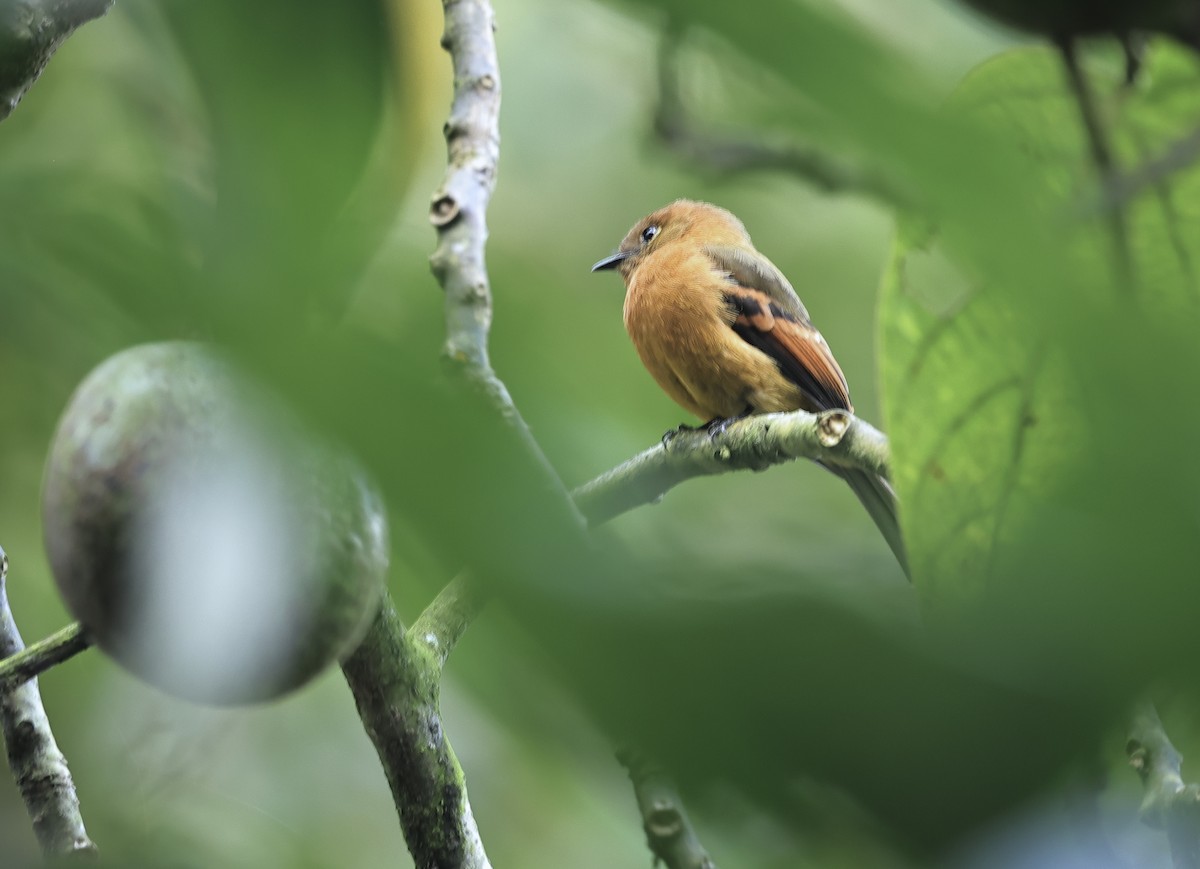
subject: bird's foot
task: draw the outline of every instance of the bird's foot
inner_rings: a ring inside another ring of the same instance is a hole
[[[723,433],[727,428],[731,424],[745,418],[753,413],[753,408],[747,407],[745,411],[738,415],[726,418],[722,417],[714,417],[699,427],[681,424],[675,429],[667,431],[662,437],[662,443],[665,448],[676,436],[686,432],[705,431],[712,439]]]
[[[686,424],[680,424],[677,428],[669,430],[662,435],[661,442],[664,447],[667,447],[674,438],[680,434],[700,430],[696,427],[690,426]]]
[[[702,428],[706,431],[711,439],[718,437],[726,431],[731,424],[743,419],[747,417],[753,413],[753,408],[747,407],[741,414],[726,418],[722,418],[718,417],[708,421]]]

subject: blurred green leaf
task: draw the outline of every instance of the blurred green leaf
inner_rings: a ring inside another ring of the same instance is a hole
[[[940,601],[978,595],[993,569],[993,553],[1007,543],[1029,509],[1029,502],[1044,495],[1085,438],[1059,353],[1049,347],[1046,337],[999,292],[976,288],[943,255],[911,247],[898,239],[885,272],[880,312],[886,421],[892,444],[894,480],[903,506],[903,521],[915,581],[926,597]]]
[[[1069,316],[1078,327],[1081,304],[1108,313],[1119,294],[1107,225],[1093,219],[1068,221],[1060,229],[1061,257],[1090,284],[1085,296],[1066,287],[1052,299],[1033,298],[1025,291],[955,267],[940,248],[927,253],[901,232],[884,275],[880,316],[888,430],[892,433],[896,475],[917,580],[934,598],[978,593],[995,568],[996,555],[1024,528],[1031,506],[1063,482],[1075,462],[1093,460],[1080,384],[1094,380],[1098,372],[1086,359],[1097,352],[1112,356],[1121,338],[1076,328],[1059,332]],[[1048,48],[1014,50],[981,65],[955,94],[951,109],[1013,137],[1044,200],[1064,217],[1095,202],[1094,175],[1073,94],[1068,90],[1058,57]],[[1165,43],[1156,45],[1137,91],[1122,88],[1119,67],[1110,56],[1088,66],[1118,140],[1134,158],[1161,153],[1199,117],[1195,99],[1179,100],[1174,93],[1194,93],[1200,78],[1195,58]],[[1200,178],[1195,168],[1139,196],[1130,214],[1137,296],[1129,313],[1187,310],[1196,297],[1192,263],[1200,251],[1195,213],[1173,207]],[[1111,393],[1098,397],[1107,407]]]
[[[667,764],[696,798],[730,789],[753,802],[758,811],[800,835],[817,822],[799,795],[805,783],[816,781],[844,795],[885,825],[888,835],[919,854],[944,854],[998,815],[1012,809],[1090,751],[1112,715],[1107,703],[1032,689],[964,665],[963,651],[932,643],[909,613],[908,588],[879,586],[852,597],[821,585],[797,566],[791,570],[756,566],[745,571],[743,589],[701,599],[689,587],[714,588],[719,579],[700,562],[684,560],[609,579],[616,596],[607,601],[599,597],[586,609],[554,599],[521,597],[515,611],[543,645],[543,665],[562,675],[618,744],[633,742]],[[1037,721],[1035,739],[1024,725]]]
[[[325,322],[339,314],[383,228],[357,226],[358,237],[336,231],[338,220],[363,176],[381,124],[386,84],[390,76],[386,47],[387,13],[381,0],[356,0],[295,15],[293,5],[279,0],[246,4],[217,0],[200,4],[184,0],[163,5],[207,113],[212,144],[216,210],[203,238],[207,276],[204,291],[217,324],[240,337],[289,322],[305,326],[311,316]]]

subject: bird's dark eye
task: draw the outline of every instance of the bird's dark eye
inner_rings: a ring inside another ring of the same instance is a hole
[[[644,244],[648,243],[659,233],[659,227],[655,225],[652,225],[645,228],[641,234],[641,239]]]

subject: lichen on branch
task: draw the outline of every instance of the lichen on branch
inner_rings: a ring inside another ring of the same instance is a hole
[[[355,699],[360,718],[379,755],[397,807],[404,836],[417,867],[460,867],[464,869],[491,869],[468,800],[463,774],[442,727],[440,708],[441,661],[414,632],[405,630],[390,599],[385,599],[371,627],[357,650],[342,664],[343,673]]]
[[[88,836],[81,817],[79,801],[66,760],[56,744],[35,678],[0,693],[0,724],[8,759],[17,787],[31,818],[35,834],[44,854],[53,857],[97,850]],[[0,658],[10,658],[25,649],[8,602],[6,588],[8,558],[0,547]]]
[[[662,442],[574,490],[574,501],[593,526],[633,508],[660,500],[668,490],[691,478],[719,474],[737,470],[762,470],[771,466],[803,458],[889,476],[889,450],[886,436],[863,420],[839,409],[816,414],[803,411],[754,415],[731,423],[724,428],[711,433],[703,429],[683,430],[668,435]]]

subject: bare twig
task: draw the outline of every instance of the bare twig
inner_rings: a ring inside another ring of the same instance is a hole
[[[678,56],[683,37],[682,27],[671,21],[660,37],[657,68],[659,97],[653,119],[653,131],[663,143],[696,168],[721,175],[749,171],[776,171],[794,174],[813,186],[828,193],[858,193],[891,205],[903,206],[911,203],[911,197],[885,175],[833,155],[826,149],[789,142],[773,142],[758,138],[735,137],[700,129],[689,116],[679,83]]]
[[[735,422],[714,436],[703,430],[682,431],[574,490],[573,498],[591,524],[599,524],[637,506],[658,501],[669,489],[691,478],[748,469],[755,470],[805,457],[833,465],[857,468],[889,477],[889,453],[887,437],[864,421],[838,409],[816,414],[803,411],[754,415]]]
[[[1140,811],[1141,818],[1149,826],[1166,831],[1176,869],[1197,869],[1200,865],[1200,785],[1184,783],[1182,776],[1182,756],[1169,739],[1155,708],[1148,704],[1139,709],[1133,720],[1126,748],[1129,763],[1138,773],[1144,785],[1145,793]]]
[[[355,700],[360,717],[379,755],[397,807],[405,840],[417,866],[426,869],[489,869],[490,864],[482,845],[468,799],[463,774],[443,729],[440,712],[441,660],[424,642],[403,627],[390,599],[385,596],[378,614],[361,645],[341,666]]]
[[[36,678],[0,694],[0,723],[10,767],[33,824],[34,831],[44,854],[56,856],[97,851],[88,836],[81,817],[78,797],[65,758],[55,742],[41,699]],[[23,651],[24,645],[9,606],[6,591],[7,557],[0,547],[0,655],[6,658]]]
[[[493,33],[493,14],[489,0],[444,0],[445,28],[442,44],[451,55],[455,87],[450,115],[444,127],[448,153],[447,171],[442,184],[431,200],[430,221],[438,230],[439,244],[431,259],[432,269],[445,290],[445,312],[447,328],[446,356],[463,364],[480,381],[493,376],[486,347],[492,318],[492,302],[484,255],[487,236],[486,210],[495,186],[499,156],[500,77]],[[503,384],[484,384],[506,394]]]
[[[1117,168],[1090,84],[1079,60],[1074,38],[1065,37],[1057,41],[1068,77],[1068,82],[1075,97],[1091,154],[1102,190],[1112,185],[1117,177]],[[1114,264],[1119,289],[1129,294],[1133,291],[1134,283],[1133,263],[1129,245],[1129,236],[1123,207],[1117,206],[1109,209],[1106,213],[1113,250]]]
[[[444,0],[445,30],[442,43],[452,57],[455,88],[450,114],[444,128],[448,152],[447,173],[431,200],[430,220],[438,232],[438,245],[430,260],[433,272],[444,289],[447,332],[445,354],[487,396],[494,409],[521,436],[526,448],[542,468],[544,479],[562,493],[566,509],[573,510],[564,486],[537,444],[504,385],[489,363],[488,338],[492,316],[492,298],[485,259],[487,235],[486,211],[495,185],[499,155],[500,77],[494,38],[494,17],[489,0]]]
[[[0,121],[8,116],[40,75],[54,53],[65,39],[79,26],[100,17],[111,7],[113,0],[8,0],[0,5]]]
[[[669,869],[716,869],[715,864],[695,834],[674,784],[664,770],[635,751],[626,749],[618,752],[618,759],[627,770],[634,788],[647,839],[647,844],[656,862],[660,861]]]

